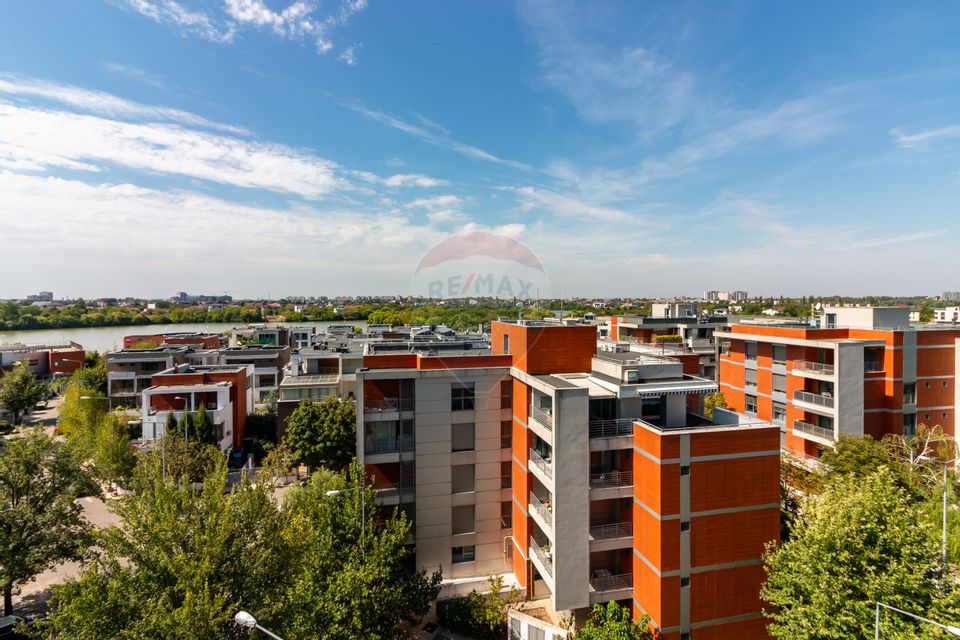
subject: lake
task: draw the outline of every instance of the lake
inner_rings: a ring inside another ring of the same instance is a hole
[[[82,345],[86,350],[105,352],[122,348],[123,338],[128,335],[141,334],[146,335],[179,332],[201,332],[220,333],[244,326],[242,323],[185,323],[183,324],[158,324],[131,326],[60,329],[44,329],[0,332],[0,345],[17,343],[30,344],[57,344],[72,341]],[[335,321],[288,323],[268,323],[272,326],[316,326],[320,330],[331,325],[347,324],[356,326],[365,327],[366,321]]]

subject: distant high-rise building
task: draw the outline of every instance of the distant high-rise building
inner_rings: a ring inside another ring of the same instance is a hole
[[[941,300],[946,301],[956,302],[960,301],[960,291],[945,291],[941,293],[940,298]]]
[[[53,302],[53,293],[48,291],[42,291],[37,294],[28,295],[26,299],[27,301],[36,302]]]
[[[748,294],[746,291],[738,290],[739,291],[734,291],[730,293],[729,299],[733,301],[740,302],[748,300]]]
[[[702,299],[707,302],[715,302],[719,300],[719,293],[721,292],[715,291],[704,291],[703,297]]]

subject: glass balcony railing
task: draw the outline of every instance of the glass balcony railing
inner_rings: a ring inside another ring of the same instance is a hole
[[[803,391],[796,391],[794,394],[794,401],[803,402],[808,404],[831,409],[834,408],[834,398],[831,396]]]
[[[833,376],[835,372],[835,366],[831,364],[820,363],[803,360],[796,360],[794,363],[794,370],[829,376]]]

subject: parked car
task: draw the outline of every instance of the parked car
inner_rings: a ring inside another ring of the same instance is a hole
[[[0,640],[16,640],[25,639],[26,637],[15,630],[18,625],[25,622],[23,618],[11,615],[9,616],[0,617]]]

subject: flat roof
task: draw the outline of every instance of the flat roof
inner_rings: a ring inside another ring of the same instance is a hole
[[[301,386],[310,386],[330,384],[335,384],[339,382],[341,378],[338,374],[308,374],[306,375],[286,375],[280,383],[280,387]]]

